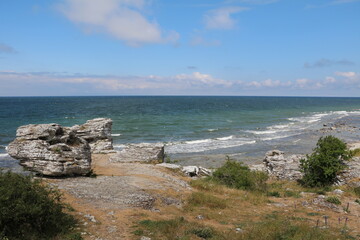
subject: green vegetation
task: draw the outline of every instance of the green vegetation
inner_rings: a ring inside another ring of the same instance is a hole
[[[9,172],[0,172],[0,239],[28,240],[49,239],[81,239],[80,235],[72,230],[76,224],[76,220],[70,215],[64,212],[67,206],[60,202],[60,193],[56,190],[50,188],[42,184],[40,180],[36,180],[29,176],[25,176]]]
[[[146,236],[151,234],[152,238],[157,239],[176,239],[189,240],[193,239],[197,237],[201,239],[222,239],[224,238],[219,238],[219,234],[212,228],[203,226],[203,225],[185,220],[186,219],[182,217],[178,217],[170,220],[162,220],[158,221],[146,220],[140,221],[139,224],[140,229],[138,229],[133,233],[136,235],[144,235]]]
[[[360,197],[360,185],[359,187],[355,187],[353,190],[356,196]]]
[[[235,227],[231,229],[220,231],[215,230],[214,228],[202,225],[196,222],[192,222],[182,217],[178,217],[173,219],[156,221],[150,220],[144,220],[139,222],[138,229],[133,232],[135,235],[142,236],[150,236],[155,239],[179,239],[184,240],[199,239],[228,240],[226,239],[243,240],[300,240],[305,239],[309,240],[348,239],[353,239],[345,233],[337,232],[327,229],[317,228],[305,223],[305,219],[301,219],[297,221],[292,220],[289,218],[283,218],[278,215],[274,214],[273,217],[254,223],[253,223],[241,228],[241,233],[236,232]]]
[[[226,203],[224,200],[217,197],[211,194],[199,192],[193,192],[188,200],[188,207],[195,206],[197,207],[202,206],[213,208],[223,209],[227,207]]]
[[[338,197],[334,196],[330,196],[326,198],[326,201],[330,203],[332,203],[336,205],[340,205],[341,203],[341,202]]]
[[[233,239],[246,240],[285,240],[289,239],[294,240],[299,240],[303,239],[310,240],[316,240],[339,239],[352,239],[347,237],[348,236],[325,229],[316,228],[305,223],[304,220],[296,221],[291,221],[290,219],[278,217],[278,215],[275,215],[275,218],[262,221],[258,223],[253,224],[242,234],[238,237]]]
[[[306,159],[302,159],[301,162],[300,167],[304,175],[301,182],[304,186],[311,187],[318,187],[329,186],[333,184],[336,180],[337,175],[344,167],[343,160],[348,160],[352,155],[347,151],[345,143],[339,139],[335,137],[331,136],[326,136],[319,139],[313,152],[310,156],[308,155]]]
[[[263,172],[257,171],[252,171],[246,166],[241,163],[232,160],[228,158],[225,164],[221,167],[216,170],[213,174],[212,180],[218,183],[225,185],[229,187],[238,189],[255,191],[266,192],[267,188],[266,182],[268,178],[267,174]]]

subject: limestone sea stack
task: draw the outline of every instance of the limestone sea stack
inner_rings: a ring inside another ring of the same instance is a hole
[[[108,118],[95,118],[97,119],[88,120],[85,124],[81,125],[76,125],[70,128],[71,130],[75,132],[77,136],[82,138],[86,140],[90,145],[92,153],[106,153],[113,152],[113,144],[111,135],[112,129],[112,120]]]
[[[76,136],[75,132],[65,129],[57,124],[40,124],[36,125],[30,124],[18,128],[15,140],[8,145],[8,152],[11,157],[20,160],[20,165],[24,166],[26,169],[48,176],[82,175],[87,174],[91,168],[91,156],[90,147],[86,140]]]
[[[39,173],[46,176],[61,176],[86,175],[91,169],[91,153],[94,152],[96,153],[110,151],[113,149],[111,135],[111,129],[112,123],[111,119],[97,118],[99,119],[89,120],[83,125],[78,125],[71,127],[63,127],[58,124],[33,124],[22,126],[17,129],[16,139],[8,145],[8,152],[11,157],[20,160],[20,164],[29,170]]]

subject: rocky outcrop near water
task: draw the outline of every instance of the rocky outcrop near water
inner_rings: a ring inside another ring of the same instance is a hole
[[[142,162],[146,163],[155,162],[163,162],[165,157],[164,152],[164,144],[162,143],[141,143],[139,144],[129,144],[125,146],[122,150],[118,152],[110,158],[111,163],[112,162],[120,162],[124,163],[129,162]]]
[[[86,140],[90,145],[92,153],[105,153],[114,152],[113,149],[111,133],[112,129],[112,120],[108,118],[95,118],[97,119],[88,120],[85,124],[81,125],[76,125],[70,128],[70,130],[75,132],[77,136],[82,138]]]
[[[298,180],[302,178],[302,174],[300,170],[300,160],[306,156],[300,155],[296,155],[286,156],[283,151],[275,150],[271,151],[267,152],[263,161],[263,168],[259,167],[259,165],[255,165],[251,167],[251,169],[258,170],[262,170],[266,172],[270,175],[278,179],[287,180]],[[338,176],[338,180],[335,185],[342,185],[347,184],[356,187],[360,187],[360,158],[355,156],[352,160],[348,161],[344,161],[345,168]]]
[[[91,170],[91,153],[104,153],[113,152],[113,148],[111,134],[112,120],[105,118],[96,118],[98,119],[88,120],[84,125],[76,125],[72,127],[63,127],[58,124],[33,124],[22,126],[17,129],[16,139],[8,145],[8,152],[11,157],[20,160],[20,164],[29,170],[47,176],[59,176],[86,175]]]
[[[11,157],[20,160],[20,164],[29,170],[34,171],[43,175],[48,176],[85,175],[91,170],[91,156],[90,147],[87,141],[82,138],[77,136],[75,132],[67,128],[64,128],[57,124],[37,124],[39,125],[30,124],[18,128],[15,140],[8,145],[8,152]]]
[[[302,176],[302,174],[299,167],[301,158],[304,158],[304,156],[298,155],[285,156],[284,152],[277,150],[273,150],[267,152],[263,161],[265,171],[271,176],[273,176],[279,179],[296,180],[300,179]]]

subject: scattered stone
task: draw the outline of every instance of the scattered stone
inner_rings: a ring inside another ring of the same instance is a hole
[[[108,233],[112,233],[117,232],[117,227],[115,226],[108,226],[107,229]]]
[[[91,222],[96,223],[97,222],[94,216],[89,214],[85,214],[84,217],[91,221]]]
[[[341,195],[345,192],[339,189],[335,189],[333,192],[334,194]]]
[[[209,169],[204,168],[199,166],[185,166],[182,168],[182,172],[191,177],[195,177],[208,176],[212,174],[212,171]]]
[[[204,216],[200,215],[199,214],[196,218],[196,219],[201,220],[205,219],[204,218]]]
[[[20,164],[29,170],[39,173],[46,176],[62,176],[85,175],[91,170],[91,156],[90,147],[86,140],[77,136],[75,132],[56,124],[37,124],[39,125],[30,124],[18,128],[15,140],[8,145],[8,154],[14,158],[20,160]]]
[[[151,240],[151,238],[149,237],[143,236],[139,239],[142,240]]]
[[[123,163],[136,162],[142,162],[146,163],[155,162],[163,162],[164,160],[164,144],[160,143],[141,143],[139,144],[129,144],[125,146],[122,150],[118,152],[110,158],[110,162],[119,162]]]

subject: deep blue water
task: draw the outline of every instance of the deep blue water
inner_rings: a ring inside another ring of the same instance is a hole
[[[304,137],[312,136],[325,123],[347,118],[354,125],[358,124],[358,118],[360,114],[360,98],[328,98],[306,97],[180,97],[157,97],[152,97],[6,97],[0,98],[0,157],[7,158],[5,147],[15,136],[17,127],[27,124],[44,123],[57,123],[67,126],[84,123],[86,120],[99,117],[113,118],[113,130],[114,146],[119,147],[127,143],[152,142],[163,142],[167,143],[166,152],[172,157],[182,159],[194,157],[198,160],[201,156],[220,155],[235,155],[251,157],[260,156],[265,151],[275,147],[281,148],[293,152],[302,151],[309,148],[311,141],[303,141]],[[357,135],[347,137],[354,141]]]

